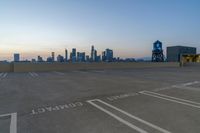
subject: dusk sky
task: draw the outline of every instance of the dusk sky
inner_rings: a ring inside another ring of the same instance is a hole
[[[13,53],[20,53],[23,60],[24,59],[36,58],[38,54],[45,58],[50,55],[50,52],[54,51],[58,54],[64,55],[64,50],[66,47],[70,53],[73,46],[80,52],[85,51],[88,55],[91,45],[94,45],[100,55],[104,49],[109,48],[114,50],[114,56],[126,58],[125,57],[151,57],[152,43],[157,40],[162,41],[164,50],[166,50],[166,46],[178,45],[191,46],[197,47],[199,53],[200,47],[200,0],[0,0],[0,60],[11,60],[13,57]]]

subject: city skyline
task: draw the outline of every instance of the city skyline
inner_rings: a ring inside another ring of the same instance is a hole
[[[39,55],[36,56],[38,57],[32,57],[31,59],[27,59],[21,58],[21,54],[19,53],[14,53],[13,55],[13,59],[9,61],[7,60],[2,60],[5,62],[41,62],[102,62],[100,61],[107,62],[112,62],[121,61],[118,59],[123,59],[119,57],[114,57],[113,54],[113,50],[106,48],[104,51],[100,52],[95,49],[94,45],[92,45],[91,48],[91,53],[88,54],[87,55],[85,51],[77,51],[76,48],[72,48],[71,51],[66,48],[64,50],[64,54],[57,53],[57,54],[53,51],[47,56],[49,57],[44,58],[43,56]]]
[[[199,54],[200,42],[199,35],[200,37],[199,24],[200,18],[198,14],[200,1],[196,0],[186,1],[174,0],[164,1],[154,0],[150,1],[144,0],[104,0],[100,1],[84,0],[80,0],[74,1],[70,0],[66,1],[62,0],[55,1],[51,0],[47,1],[32,0],[28,1],[22,0],[17,1],[12,0],[2,1],[0,7],[0,60],[13,60],[13,53],[20,53],[22,59],[31,59],[40,55],[45,58],[49,57],[49,52],[53,51],[64,56],[64,48],[70,49],[75,48],[79,51],[85,51],[88,55],[90,52],[90,46],[94,45],[100,52],[107,48],[111,48],[114,52],[114,56],[124,58],[134,58],[151,57],[152,43],[156,40],[160,39],[163,43],[164,54],[167,46],[180,45],[197,47]]]

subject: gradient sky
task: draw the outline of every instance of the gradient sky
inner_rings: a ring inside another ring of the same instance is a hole
[[[114,55],[122,57],[144,57],[151,56],[152,43],[158,39],[163,42],[163,48],[166,49],[166,46],[179,45],[194,46],[200,48],[200,0],[0,0],[0,60],[11,60],[13,57],[13,53],[17,52],[21,54],[22,59],[27,59],[36,58],[38,54],[45,57],[49,56],[51,51],[55,51],[58,54],[64,54],[64,49],[66,48],[71,51],[71,47],[76,47],[78,51],[85,51],[89,53],[91,45],[94,45],[100,55],[105,48],[109,48],[114,50]]]

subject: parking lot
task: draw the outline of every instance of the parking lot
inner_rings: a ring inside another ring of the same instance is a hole
[[[200,76],[199,72],[200,68],[196,67],[185,67],[183,68],[147,68],[129,69],[107,70],[83,70],[59,72],[58,71],[48,72],[11,73],[0,73],[0,133],[200,133]]]

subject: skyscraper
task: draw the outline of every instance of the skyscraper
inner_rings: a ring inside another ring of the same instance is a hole
[[[106,49],[106,61],[108,62],[112,62],[113,60],[113,50],[109,49]]]
[[[95,50],[93,44],[91,47],[91,61],[95,61],[95,56],[94,58],[95,54]]]
[[[72,49],[71,58],[72,62],[76,62],[76,48],[74,48]]]
[[[102,61],[111,62],[113,61],[113,50],[109,49],[106,49],[106,50],[102,52]]]
[[[68,60],[68,52],[66,48],[65,50],[65,62],[69,61]]]
[[[14,62],[19,62],[20,60],[20,54],[16,53],[14,55]]]
[[[106,52],[104,50],[102,53],[102,61],[106,61]]]
[[[55,52],[52,52],[52,60],[54,63],[55,59]]]
[[[85,62],[85,52],[77,52],[77,61],[80,62]]]

